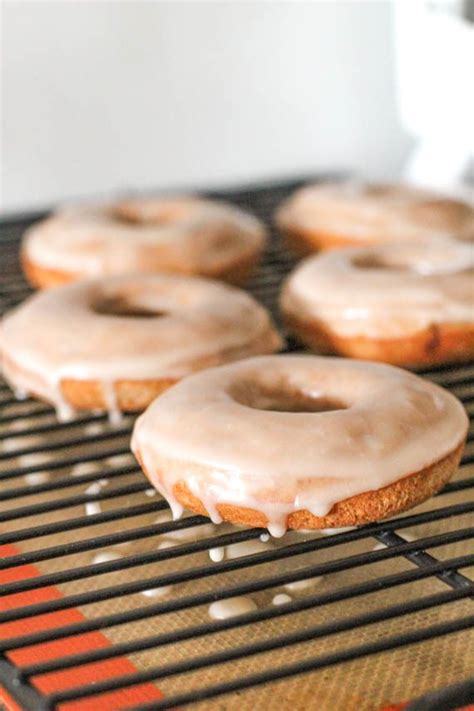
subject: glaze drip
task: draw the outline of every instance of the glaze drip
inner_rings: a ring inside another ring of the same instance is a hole
[[[87,281],[37,293],[4,318],[1,326],[3,367],[5,376],[12,385],[23,392],[35,394],[54,404],[61,419],[70,418],[74,413],[63,391],[64,381],[87,381],[101,384],[102,398],[113,424],[121,421],[115,385],[118,381],[177,380],[204,367],[278,349],[281,341],[266,311],[251,296],[240,290],[221,283],[198,278],[167,275],[139,275]],[[96,312],[95,304],[118,303],[156,314],[147,318]]]
[[[462,406],[450,393],[408,372],[386,365],[334,358],[288,355],[254,358],[231,365],[207,370],[186,379],[160,396],[136,422],[132,438],[132,446],[151,482],[170,503],[180,511],[182,507],[176,499],[175,488],[181,481],[201,501],[214,523],[220,521],[219,504],[229,504],[264,512],[271,536],[284,535],[289,513],[306,509],[316,516],[325,516],[336,503],[358,494],[382,488],[410,474],[420,471],[453,452],[463,441],[467,428],[467,418]],[[248,408],[233,397],[240,384],[254,382],[256,389],[298,391],[304,395],[345,401],[346,409],[318,412],[281,412]]]

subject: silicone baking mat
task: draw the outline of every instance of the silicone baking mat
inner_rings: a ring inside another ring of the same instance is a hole
[[[39,709],[157,709],[185,707],[214,711],[285,709],[329,711],[374,711],[465,680],[472,672],[474,659],[473,550],[474,475],[472,433],[458,474],[439,495],[418,508],[389,521],[331,535],[290,533],[281,539],[260,540],[262,530],[212,526],[199,515],[171,522],[167,505],[147,484],[128,449],[133,416],[125,416],[119,425],[110,425],[104,415],[85,413],[66,423],[58,423],[52,408],[31,398],[18,402],[5,383],[0,381],[0,674],[6,708]],[[275,314],[280,283],[294,264],[270,224],[275,207],[302,181],[218,193],[263,218],[272,234],[265,259],[248,289]],[[27,215],[0,222],[0,310],[6,311],[31,293],[21,275],[18,262],[19,237],[36,216]],[[422,375],[447,387],[463,401],[470,416],[474,414],[474,364],[433,369]],[[212,602],[244,596],[249,611],[238,617],[215,619],[209,614]],[[468,686],[462,682],[457,698],[466,700]],[[288,350],[298,349],[290,339]]]

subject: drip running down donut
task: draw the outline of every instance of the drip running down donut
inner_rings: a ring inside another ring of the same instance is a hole
[[[447,391],[406,371],[386,365],[331,358],[287,355],[253,358],[226,366],[210,369],[187,378],[156,399],[135,424],[131,447],[151,482],[169,502],[176,518],[186,508],[209,517],[216,523],[223,521],[250,526],[267,527],[273,535],[283,535],[286,528],[303,529],[353,526],[380,519],[420,503],[441,488],[457,469],[469,423],[461,403]]]
[[[437,240],[425,245],[389,245],[331,252],[307,258],[288,278],[282,290],[281,307],[288,328],[304,343],[318,352],[331,353],[410,366],[468,360],[474,356],[474,253],[473,246],[452,240]]]
[[[277,225],[286,236],[289,244],[298,254],[308,254],[314,251],[338,248],[348,246],[358,246],[397,241],[419,242],[437,236],[450,236],[469,241],[474,239],[474,208],[465,202],[444,197],[436,193],[400,185],[372,185],[353,182],[312,184],[296,191],[279,209],[276,216]]]
[[[54,404],[60,416],[66,418],[73,409],[105,409],[112,413],[119,411],[142,410],[159,393],[183,377],[197,370],[257,354],[272,353],[282,345],[266,311],[251,296],[236,288],[205,279],[172,275],[141,275],[86,281],[38,293],[5,317],[1,329],[4,376],[18,390],[33,394]]]
[[[64,208],[49,218],[34,225],[25,234],[22,249],[22,263],[26,276],[33,286],[42,288],[65,284],[79,279],[139,272],[169,272],[212,277],[239,284],[248,278],[259,260],[265,241],[265,229],[257,219],[234,206],[213,201],[189,197],[129,200],[109,205],[89,205]]]

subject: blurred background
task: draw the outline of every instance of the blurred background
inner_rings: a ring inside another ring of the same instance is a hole
[[[473,57],[472,2],[405,0],[306,2],[127,2],[109,1],[30,2],[4,0],[1,5],[1,56],[2,104],[0,209],[4,212],[51,205],[65,199],[103,196],[119,192],[180,187],[213,187],[343,170],[374,178],[396,179],[404,175],[416,182],[451,187],[467,185],[471,169],[474,117],[472,82]]]

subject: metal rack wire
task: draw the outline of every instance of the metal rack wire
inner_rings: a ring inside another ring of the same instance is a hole
[[[253,689],[254,708],[269,708],[270,683],[305,675],[320,681],[319,671],[421,644],[472,630],[474,623],[472,567],[474,527],[468,525],[474,509],[472,432],[459,475],[435,499],[414,512],[384,522],[325,536],[291,534],[273,546],[260,544],[261,529],[209,528],[209,520],[196,515],[174,522],[163,517],[168,505],[152,492],[128,451],[128,440],[134,417],[128,416],[114,428],[102,414],[83,414],[65,424],[57,421],[50,407],[32,399],[17,401],[5,383],[0,383],[0,568],[0,681],[24,710],[83,708],[74,703],[89,700],[96,709],[108,693],[129,689],[128,701],[107,708],[170,709],[196,703],[201,708],[214,708],[209,700],[225,695],[226,700]],[[25,216],[0,223],[0,313],[13,306],[31,293],[17,267],[19,237],[33,217]],[[275,301],[281,280],[294,263],[273,234],[268,254],[249,290],[276,314]],[[298,184],[293,182],[219,194],[269,220],[274,208]],[[474,364],[433,369],[423,374],[453,391],[463,401],[470,416],[474,414]],[[263,603],[241,616],[209,621],[206,607],[214,601],[249,595]],[[79,670],[95,669],[91,665],[132,657],[135,666],[84,681]],[[249,541],[259,544],[255,552],[210,563],[207,552]],[[471,684],[464,682],[440,695],[443,710],[474,699]],[[309,585],[282,605],[270,604],[268,595],[305,580]],[[74,642],[98,631],[106,633],[108,644],[76,647]],[[137,701],[136,688],[157,681],[164,693]],[[40,682],[71,671],[79,676],[50,691]],[[70,644],[69,653],[51,654],[51,646],[63,640]],[[432,621],[428,612],[448,609],[457,611]],[[78,618],[61,618],[62,611],[82,610]],[[404,592],[386,604],[384,596],[400,588]],[[36,649],[34,657],[23,663],[21,652]],[[311,587],[311,581],[323,575],[326,585]],[[170,535],[175,543],[167,547],[156,545]],[[335,708],[319,702],[314,706],[305,702],[304,708]],[[378,633],[366,638],[362,631],[373,629]],[[421,701],[410,709],[427,708]],[[52,624],[37,624],[49,616]],[[438,697],[430,696],[435,709]]]

